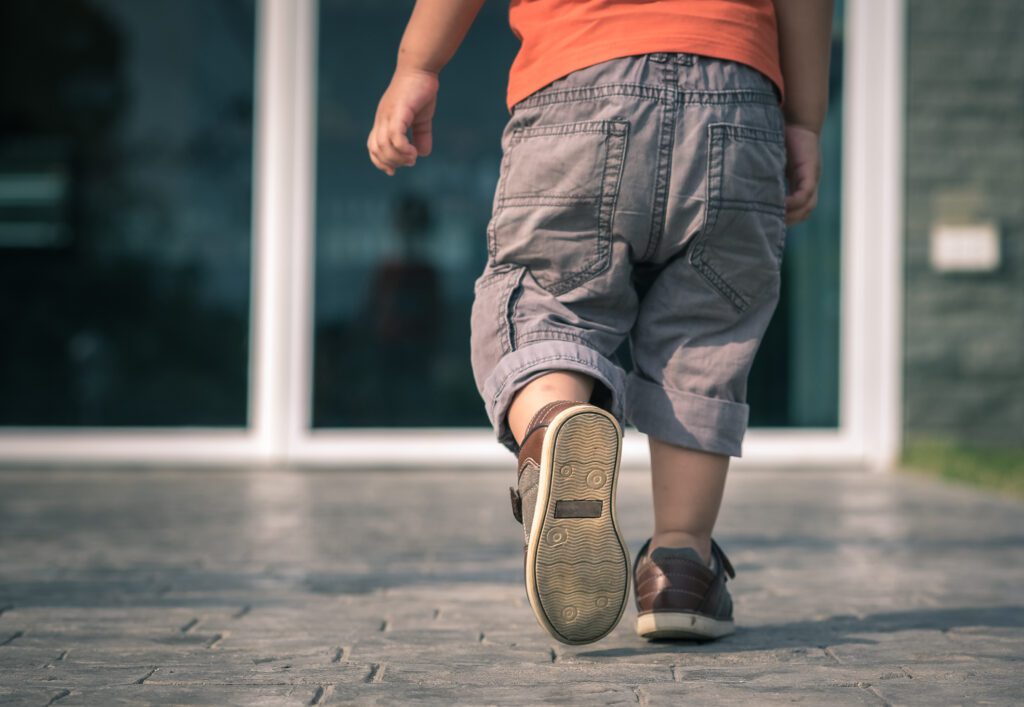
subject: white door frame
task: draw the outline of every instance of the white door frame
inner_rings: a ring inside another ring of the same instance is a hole
[[[0,463],[73,463],[81,465],[112,463],[211,465],[222,464],[437,467],[506,466],[512,457],[494,441],[491,430],[421,429],[310,430],[312,388],[317,40],[318,0],[261,0],[259,4],[255,155],[254,230],[249,425],[246,429],[7,428],[0,431]],[[746,436],[743,459],[735,460],[734,466],[844,466],[889,469],[897,458],[901,442],[902,376],[903,242],[904,0],[847,0],[845,22],[839,427],[834,429],[753,428]],[[626,439],[623,459],[627,465],[643,465],[646,453],[643,437],[634,430]]]

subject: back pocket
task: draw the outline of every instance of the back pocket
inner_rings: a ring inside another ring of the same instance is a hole
[[[562,294],[587,282],[606,270],[610,264],[612,220],[627,142],[628,122],[624,120],[600,120],[518,128],[512,132],[503,157],[494,210],[488,229],[489,251],[492,265],[510,264],[526,266],[541,287],[554,294]]]
[[[785,234],[785,146],[783,132],[717,122],[708,126],[709,147],[706,204],[703,226],[690,249],[689,261],[701,275],[739,311],[746,311],[754,301],[778,291]]]

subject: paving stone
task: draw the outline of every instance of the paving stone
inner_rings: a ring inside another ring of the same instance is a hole
[[[0,480],[0,703],[23,705],[220,704],[677,704],[869,704],[1021,703],[1024,688],[1024,506],[979,493],[914,478],[853,472],[744,472],[732,477],[717,536],[739,569],[733,588],[739,625],[738,633],[713,644],[643,642],[633,634],[634,607],[606,640],[586,646],[561,646],[537,626],[521,586],[522,536],[507,507],[507,472],[92,471],[7,471]],[[649,534],[649,478],[630,471],[621,478],[619,515],[633,552]]]
[[[278,707],[284,705],[312,705],[319,686],[280,684],[267,686],[179,685],[171,686],[147,685],[87,690],[72,690],[70,694],[55,703],[56,707],[88,705],[102,705],[113,707],[128,705],[135,707],[139,705],[222,705],[226,707]],[[327,700],[334,694],[331,689]],[[332,704],[328,701],[321,704]]]
[[[650,685],[641,687],[637,703],[641,705],[694,704],[738,705],[781,705],[802,704],[838,706],[855,705],[870,705],[877,707],[883,703],[878,696],[870,691],[870,687],[824,684],[814,687],[796,687],[785,685],[757,685],[736,677],[731,683],[715,682],[696,683],[685,685]]]

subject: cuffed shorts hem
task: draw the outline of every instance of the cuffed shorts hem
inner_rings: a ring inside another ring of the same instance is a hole
[[[684,447],[737,457],[742,456],[742,441],[748,425],[749,406],[743,403],[712,398],[664,387],[630,372],[626,380],[626,417],[639,431],[659,440]]]
[[[507,411],[516,392],[531,381],[543,374],[554,370],[579,372],[589,375],[607,388],[611,396],[608,410],[622,425],[624,421],[623,393],[625,386],[625,375],[622,369],[598,351],[579,344],[555,340],[543,340],[522,347],[504,356],[484,383],[483,394],[487,414],[495,430],[498,441],[515,454],[518,450],[518,446],[507,424]]]

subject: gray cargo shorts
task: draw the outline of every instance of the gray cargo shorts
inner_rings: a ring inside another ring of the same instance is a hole
[[[651,53],[612,59],[568,74],[516,104],[502,135],[503,158],[487,231],[489,258],[475,285],[471,324],[471,353],[475,379],[500,443],[517,450],[505,416],[516,391],[540,375],[557,370],[584,372],[596,380],[593,402],[657,440],[704,451],[739,456],[749,417],[746,395],[748,372],[778,300],[784,239],[785,160],[784,121],[776,88],[766,76],[743,64],[684,53]],[[628,336],[633,367],[627,375],[614,353]]]

